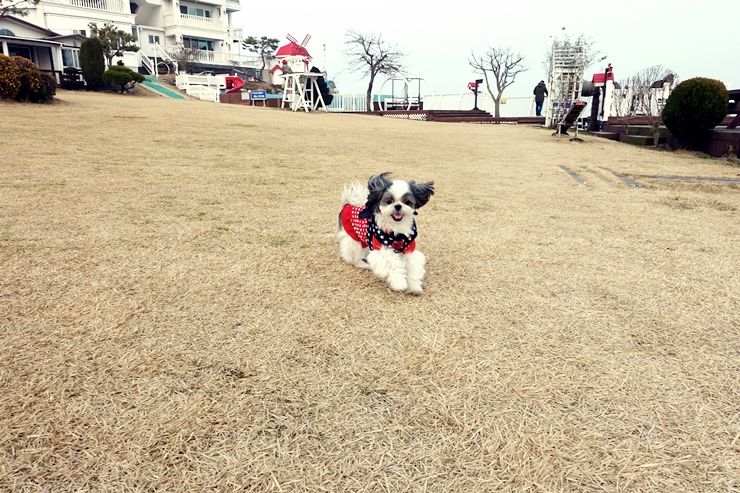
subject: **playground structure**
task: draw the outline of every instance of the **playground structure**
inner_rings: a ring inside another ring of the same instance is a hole
[[[416,110],[423,110],[423,101],[421,87],[423,81],[429,89],[428,93],[434,93],[430,83],[422,77],[414,76],[407,77],[399,75],[395,75],[385,80],[380,86],[376,94],[383,95],[385,87],[390,83],[391,91],[390,97],[382,98],[378,96],[379,108],[381,111],[396,110],[403,110],[407,111]],[[396,93],[396,87],[400,87],[400,94]],[[416,95],[412,92],[415,83]]]
[[[293,73],[287,73],[283,75],[284,81],[283,97],[281,104],[281,108],[289,108],[293,111],[303,110],[307,112],[314,110],[328,111],[326,99],[331,103],[331,96],[327,91],[327,87],[323,77],[326,74],[319,72],[317,68],[316,71]]]
[[[309,67],[312,57],[306,47],[311,38],[311,34],[306,34],[300,45],[292,35],[287,34],[288,43],[278,48],[274,56],[276,63],[269,71],[271,75],[273,84],[280,85],[284,82],[282,76],[287,72],[291,72],[304,73],[309,71]]]
[[[294,111],[303,110],[307,112],[315,110],[327,111],[327,105],[331,103],[333,97],[325,78],[326,74],[314,66],[309,70],[312,58],[306,47],[312,35],[306,34],[300,44],[292,35],[287,34],[288,43],[278,48],[275,55],[276,63],[270,70],[273,84],[284,86],[281,108],[289,108]]]
[[[202,100],[214,102],[220,102],[220,95],[226,93],[237,93],[241,91],[245,83],[242,77],[226,75],[191,75],[182,73],[176,76],[175,83],[178,89],[183,90],[190,96],[195,97]]]
[[[587,53],[588,47],[584,39],[579,39],[574,42],[567,39],[554,40],[551,50],[548,71],[549,75],[548,80],[549,97],[547,98],[546,119],[545,123],[547,127],[555,128],[561,124],[570,111],[574,103],[580,100],[583,83],[583,77],[587,62]]]

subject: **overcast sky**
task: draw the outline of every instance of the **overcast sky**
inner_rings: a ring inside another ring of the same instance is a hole
[[[529,69],[507,91],[509,97],[528,95],[538,81],[545,78],[543,62],[546,48],[563,27],[572,35],[583,34],[595,41],[597,49],[608,58],[588,70],[589,74],[602,68],[604,63],[612,63],[616,78],[621,79],[647,66],[659,64],[672,68],[682,80],[696,76],[706,76],[721,80],[730,88],[740,88],[739,40],[737,36],[740,0],[631,0],[594,2],[542,1],[522,0],[506,2],[489,1],[432,3],[428,1],[377,0],[364,2],[326,0],[313,2],[291,0],[261,4],[252,0],[242,0],[242,10],[235,22],[243,26],[245,35],[266,35],[278,38],[283,45],[288,32],[301,41],[306,33],[313,35],[307,46],[318,68],[328,71],[328,78],[333,79],[341,93],[363,93],[367,84],[366,78],[348,68],[343,36],[348,28],[364,33],[378,33],[406,53],[405,65],[409,74],[424,77],[436,93],[457,93],[466,91],[467,82],[477,78],[467,62],[471,51],[484,52],[488,46],[509,46],[523,54]],[[575,12],[572,5],[582,6]]]

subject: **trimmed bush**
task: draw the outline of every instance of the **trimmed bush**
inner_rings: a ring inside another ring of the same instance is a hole
[[[30,99],[32,102],[51,102],[56,94],[57,84],[56,79],[53,75],[45,73],[41,73],[42,89],[37,93],[32,93]]]
[[[16,101],[31,101],[38,102],[42,99],[41,95],[43,94],[44,88],[40,72],[37,66],[33,62],[23,57],[16,56],[12,57],[19,72],[20,83],[20,87],[15,97]]]
[[[702,149],[709,135],[709,131],[722,121],[727,113],[729,95],[723,83],[717,80],[705,78],[693,78],[680,83],[670,95],[662,113],[663,122],[682,146],[692,149]]]
[[[21,83],[20,78],[20,73],[16,65],[14,60],[10,57],[0,54],[0,99],[14,99],[19,91]]]
[[[136,82],[142,82],[146,79],[144,76],[126,67],[120,66],[111,66],[103,75],[103,80],[109,85],[117,87],[123,95],[125,90],[133,88]]]
[[[80,51],[80,63],[83,77],[89,90],[99,90],[103,85],[103,81],[102,77],[105,70],[105,62],[103,54],[103,46],[99,39],[95,38],[88,38],[81,44]]]

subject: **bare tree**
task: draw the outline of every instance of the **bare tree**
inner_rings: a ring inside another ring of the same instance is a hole
[[[402,61],[405,54],[387,42],[378,34],[363,34],[350,30],[346,32],[345,47],[345,53],[350,59],[350,65],[359,70],[364,70],[370,77],[367,90],[367,111],[373,111],[372,90],[376,77],[381,74],[392,75],[399,73],[403,70]]]
[[[677,78],[671,70],[660,65],[654,65],[637,72],[626,80],[619,91],[615,91],[612,101],[612,107],[619,116],[645,116],[649,126],[653,129],[653,145],[657,147],[660,139],[661,115],[663,107],[671,89],[677,82]]]
[[[180,71],[186,73],[192,73],[201,55],[201,50],[195,48],[191,48],[179,45],[177,49],[171,50],[169,52],[170,56],[174,59],[177,66]]]
[[[527,70],[523,63],[525,58],[520,54],[513,52],[510,48],[490,47],[485,55],[477,56],[472,52],[469,63],[475,70],[483,73],[485,79],[486,87],[495,105],[495,117],[500,117],[500,102],[505,89],[514,83],[517,75]],[[491,82],[489,77],[489,73],[491,74],[495,83],[496,92],[494,93],[491,87]]]
[[[32,5],[37,5],[40,0],[0,0],[0,17],[13,16],[24,16],[28,15],[28,8]]]

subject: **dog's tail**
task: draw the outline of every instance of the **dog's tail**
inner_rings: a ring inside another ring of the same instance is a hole
[[[355,181],[345,185],[344,189],[341,196],[341,206],[348,204],[356,206],[362,206],[366,204],[368,193],[367,187],[359,182]]]

